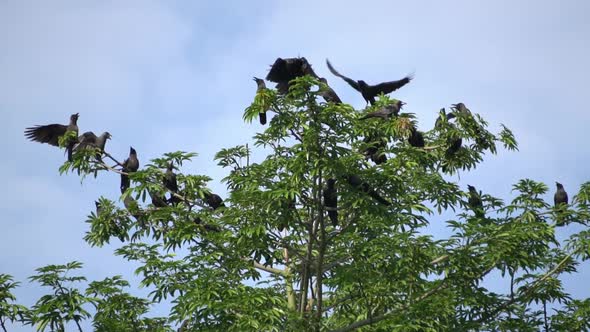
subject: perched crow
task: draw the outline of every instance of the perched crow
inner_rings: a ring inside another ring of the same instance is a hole
[[[484,216],[482,200],[481,200],[480,196],[475,187],[468,185],[469,194],[468,205],[474,212],[477,217],[482,217]]]
[[[462,139],[461,137],[457,137],[450,140],[449,141],[449,146],[445,152],[445,154],[448,158],[449,157],[453,155],[457,152],[458,152],[462,145]]]
[[[253,80],[256,82],[257,86],[257,93],[266,89],[266,86],[264,80],[261,79],[256,77],[253,77]],[[265,125],[267,122],[267,113],[266,113],[268,109],[266,109],[259,113],[259,121],[261,125]]]
[[[422,132],[418,131],[415,127],[412,127],[411,131],[411,135],[408,137],[408,141],[411,146],[421,148],[425,146],[425,143],[424,138]]]
[[[96,136],[93,132],[86,132],[78,137],[78,141],[73,148],[74,151],[77,151],[81,149],[90,148],[96,148],[100,150],[96,154],[96,159],[101,162],[102,158],[102,154],[106,145],[106,141],[112,137],[109,132],[103,132],[100,136]]]
[[[556,207],[560,204],[568,204],[568,196],[562,184],[557,182],[556,183],[557,191],[555,192],[554,197],[554,203]]]
[[[331,221],[333,226],[336,227],[338,223],[337,200],[337,191],[335,185],[336,180],[332,178],[329,178],[325,187],[323,193],[324,204],[328,212],[328,215]]]
[[[447,138],[447,142],[448,146],[445,152],[445,156],[447,157],[451,157],[457,152],[458,152],[462,145],[462,137],[455,135],[453,135]],[[448,124],[451,128],[455,128],[456,127],[452,124]]]
[[[152,204],[156,207],[159,208],[167,207],[168,205],[166,201],[164,196],[160,195],[153,191],[148,189],[148,193],[151,199]]]
[[[126,173],[130,173],[135,172],[139,169],[139,162],[136,151],[133,147],[130,147],[129,157],[124,161],[122,171]],[[124,193],[128,189],[130,185],[130,181],[128,176],[124,174],[121,174],[121,183],[120,185],[121,193]]]
[[[225,207],[225,206],[222,199],[219,195],[212,193],[205,193],[205,200],[207,204],[215,210],[219,208],[220,207]]]
[[[338,95],[335,92],[328,84],[327,80],[322,77],[318,79],[327,86],[324,88],[320,88],[320,94],[324,99],[327,103],[341,104],[342,102]]]
[[[173,204],[177,204],[180,200],[177,196],[174,195],[174,193],[178,193],[178,187],[176,175],[173,171],[173,164],[169,162],[163,181],[164,185],[167,189],[171,191],[169,202]]]
[[[78,130],[77,121],[79,117],[79,113],[75,113],[70,116],[70,121],[68,125],[55,124],[43,125],[38,125],[31,127],[25,129],[25,137],[32,141],[49,144],[55,146],[59,146],[59,137],[63,136],[66,132],[71,131],[75,132],[78,136]],[[68,156],[68,160],[72,161],[72,152],[76,139],[67,142],[66,149]]]
[[[386,162],[387,158],[385,154],[381,151],[387,147],[387,141],[382,138],[377,138],[373,136],[368,136],[364,138],[364,142],[370,145],[364,150],[361,152],[365,155],[366,159],[371,159],[375,164],[379,165]]]
[[[356,174],[350,174],[346,176],[347,182],[356,189],[360,189],[378,202],[382,204],[388,206],[392,204],[389,201],[382,197]]]
[[[385,82],[375,85],[368,85],[365,81],[361,80],[356,81],[345,76],[336,71],[327,58],[326,62],[329,69],[334,75],[339,77],[346,81],[351,87],[360,92],[367,103],[371,103],[371,105],[375,103],[375,97],[381,93],[388,94],[400,88],[408,83],[413,79],[413,75],[408,75],[402,79],[395,81]]]
[[[277,83],[276,87],[279,93],[284,94],[288,93],[290,85],[290,81],[298,77],[309,75],[319,79],[308,62],[303,56],[298,58],[286,58],[288,59],[277,58],[266,77],[266,80]]]
[[[440,111],[444,113],[445,113],[446,120],[448,121],[453,119],[456,118],[456,114],[453,112],[446,113],[444,108],[443,107]],[[442,118],[439,114],[439,116],[435,122],[435,128],[439,128],[441,124]]]
[[[471,111],[466,107],[464,103],[459,103],[455,104],[452,104],[452,108],[456,110],[457,112],[465,114],[471,114]],[[455,116],[454,114],[453,117]]]
[[[401,109],[405,103],[399,100],[398,100],[394,103],[386,106],[374,112],[369,113],[366,115],[360,118],[360,120],[362,120],[370,118],[380,118],[384,120],[385,120],[393,116],[398,116]]]
[[[96,216],[99,217],[101,215],[103,210],[101,205],[99,201],[95,201],[96,212]]]

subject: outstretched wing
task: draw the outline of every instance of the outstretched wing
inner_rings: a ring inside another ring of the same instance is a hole
[[[25,129],[25,137],[32,141],[49,144],[55,146],[59,146],[58,140],[60,136],[62,136],[66,133],[67,129],[67,125],[55,124],[48,125],[39,125],[31,127]]]
[[[327,58],[326,61],[326,62],[329,69],[334,75],[343,79],[344,80],[352,87],[356,90],[360,92],[361,92],[359,85],[356,81],[341,74],[337,71],[334,68],[331,64]]]
[[[287,67],[287,62],[283,59],[278,57],[275,61],[266,77],[266,80],[277,83],[284,81],[288,78]]]
[[[379,84],[372,87],[374,90],[375,95],[380,94],[378,93],[388,94],[402,87],[407,84],[413,79],[413,75],[407,75],[407,76],[399,80],[395,81],[384,82]]]

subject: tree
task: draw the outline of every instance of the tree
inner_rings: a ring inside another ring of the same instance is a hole
[[[470,208],[468,194],[444,176],[474,169],[486,152],[497,153],[497,143],[512,151],[518,147],[511,131],[504,126],[498,135],[487,131],[487,123],[477,114],[458,106],[451,117],[441,109],[436,127],[424,133],[427,145],[423,148],[411,147],[406,140],[417,131],[415,114],[402,112],[387,119],[375,118],[360,120],[361,116],[397,102],[384,95],[360,113],[347,104],[321,103],[318,98],[326,85],[310,75],[294,79],[286,96],[271,89],[261,89],[243,115],[247,123],[266,110],[275,114],[266,129],[254,137],[253,146],[271,151],[261,162],[250,161],[250,143],[222,150],[214,157],[229,173],[224,179],[229,192],[224,205],[211,203],[213,193],[206,186],[211,177],[177,172],[178,192],[171,191],[163,182],[169,163],[178,169],[196,155],[180,151],[166,154],[133,173],[122,172],[122,164],[105,151],[115,167],[95,158],[95,149],[77,151],[72,162],[65,162],[60,172],[78,171],[83,177],[96,171],[128,174],[133,185],[122,194],[123,205],[103,197],[98,201],[100,208],[88,216],[89,230],[84,239],[92,246],[100,246],[117,237],[123,244],[114,254],[141,263],[142,285],[152,288],[149,300],[137,298],[122,291],[129,284],[118,276],[91,283],[85,292],[63,288],[63,280],[81,281],[80,277],[64,277],[64,271],[81,267],[79,263],[42,268],[33,279],[52,287],[56,293],[39,301],[27,322],[42,330],[50,321],[52,329],[63,330],[64,321],[87,319],[94,307],[93,325],[98,331],[169,331],[174,324],[182,331],[350,331],[361,328],[365,331],[511,330],[582,329],[588,326],[590,307],[588,299],[573,299],[562,287],[560,274],[576,272],[577,265],[587,260],[590,243],[588,230],[575,233],[563,244],[555,239],[556,218],[564,228],[573,223],[587,224],[590,217],[590,182],[583,185],[570,206],[556,210],[542,199],[549,187],[526,178],[513,186],[516,196],[510,203],[480,192],[482,208]],[[445,221],[454,233],[449,239],[435,240],[425,229],[430,222],[442,222],[438,215],[444,211],[455,211],[456,219]],[[173,306],[168,318],[146,318],[149,304],[171,298]],[[495,293],[485,288],[482,280],[493,271],[499,271],[508,283],[504,293]],[[337,207],[325,207],[323,191],[329,178],[336,181]],[[381,142],[378,153],[387,155],[387,161],[375,166],[363,152],[374,146],[373,138]],[[564,304],[551,316],[547,304]],[[51,301],[58,301],[48,319],[46,307]],[[328,211],[338,210],[336,224],[328,218]],[[457,149],[456,138],[460,137],[463,144]]]

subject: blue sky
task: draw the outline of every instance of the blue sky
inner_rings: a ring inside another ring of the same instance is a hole
[[[0,273],[9,273],[25,283],[16,293],[27,306],[46,292],[25,281],[37,267],[77,260],[85,263],[84,275],[96,280],[119,273],[133,280],[134,265],[111,255],[119,243],[102,248],[91,248],[81,239],[88,227],[84,222],[97,196],[118,197],[118,176],[109,173],[81,184],[76,175],[60,176],[57,170],[65,158],[57,148],[25,141],[23,129],[34,124],[65,123],[71,113],[80,112],[80,131],[111,131],[113,139],[106,148],[123,160],[131,144],[144,162],[172,150],[198,151],[199,157],[183,170],[209,175],[217,180],[211,186],[218,191],[225,190],[218,180],[226,174],[211,158],[219,149],[245,143],[261,126],[242,122],[242,111],[252,101],[255,88],[251,76],[264,76],[276,57],[306,56],[320,76],[326,76],[342,99],[358,108],[365,106],[361,96],[328,72],[323,62],[327,56],[341,72],[373,82],[398,78],[415,71],[415,80],[394,95],[407,102],[406,110],[418,114],[421,129],[431,128],[439,108],[461,101],[488,120],[495,132],[502,122],[514,131],[520,144],[520,152],[503,152],[498,156],[488,156],[478,169],[454,178],[463,185],[469,183],[494,196],[509,198],[511,185],[525,176],[548,183],[552,194],[554,181],[562,182],[572,197],[581,183],[587,180],[587,155],[585,130],[590,117],[587,107],[590,50],[588,45],[590,1],[346,1],[198,1],[0,1],[0,109],[6,129],[0,133],[0,146],[5,155],[0,166],[2,231],[0,235]],[[586,268],[583,275],[567,283],[579,295],[589,295],[582,283],[590,274]]]

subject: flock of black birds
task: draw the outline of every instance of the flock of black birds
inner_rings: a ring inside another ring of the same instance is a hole
[[[100,164],[107,167],[102,158],[105,153],[105,149],[106,141],[112,138],[110,132],[105,132],[99,136],[90,131],[78,136],[78,127],[77,122],[79,117],[78,113],[71,115],[69,125],[64,125],[60,124],[38,125],[31,127],[25,129],[25,136],[32,141],[49,144],[55,146],[60,146],[60,138],[65,136],[67,132],[73,132],[72,138],[62,142],[66,149],[68,161],[73,161],[73,155],[77,152],[83,149],[94,149],[96,152],[94,156],[95,160]],[[162,184],[170,193],[169,198],[163,197],[148,189],[152,204],[156,207],[165,207],[171,204],[175,205],[182,200],[173,164],[169,163],[162,179]],[[117,170],[120,174],[120,190],[123,195],[130,186],[130,181],[129,174],[139,171],[140,163],[135,149],[130,147],[129,154],[122,164],[112,157],[110,158],[117,164],[109,168]],[[224,205],[222,198],[216,194],[206,192],[203,201],[207,204],[214,210]],[[136,206],[136,202],[131,197],[127,196],[124,202],[125,207]],[[102,210],[100,203],[96,200],[96,214],[99,215]]]
[[[107,131],[98,136],[90,131],[78,136],[78,113],[70,115],[69,125],[60,124],[38,125],[25,129],[25,137],[33,141],[59,146],[61,138],[68,132],[75,132],[68,141],[62,142],[66,149],[68,161],[73,161],[73,154],[82,149],[96,149],[95,160],[106,166],[102,160],[107,140],[111,139],[111,134]],[[341,104],[342,100],[328,84],[325,78],[317,76],[312,67],[304,57],[296,58],[277,58],[266,77],[266,80],[276,83],[276,89],[279,94],[287,94],[295,78],[310,75],[325,84],[319,93],[327,103]],[[414,75],[408,75],[399,80],[383,82],[375,85],[369,85],[363,80],[354,80],[339,73],[327,59],[327,67],[331,73],[342,79],[361,94],[367,104],[374,105],[377,96],[395,91],[412,81]],[[179,190],[173,163],[169,163],[163,177],[162,184],[170,193],[169,198],[158,196],[155,192],[148,191],[154,207],[163,207],[180,202],[183,198],[179,194]],[[329,218],[335,227],[338,223],[338,195],[336,187],[336,179],[329,177],[323,189],[323,200]],[[130,186],[129,174],[138,171],[140,166],[136,150],[131,146],[129,155],[122,164],[111,157],[121,175],[120,189],[123,194]],[[360,190],[379,203],[388,206],[392,203],[381,196],[356,174],[350,174],[343,177],[354,190]],[[370,145],[363,153],[368,158],[378,165],[387,161],[385,154],[378,152],[388,144],[385,140],[369,136],[363,140]],[[360,120],[375,118],[386,120],[392,117],[397,117],[405,103],[397,99],[394,103],[362,116]],[[474,212],[477,217],[484,217],[483,203],[480,194],[475,187],[468,185],[469,194],[468,205]],[[425,144],[423,133],[411,126],[408,142],[413,147],[424,148]],[[219,195],[212,193],[204,193],[203,201],[214,210],[224,206],[223,200]],[[561,184],[556,182],[557,190],[554,196],[554,206],[568,204],[568,196]],[[470,113],[469,109],[462,103],[452,105],[454,112],[445,113],[447,121],[456,118],[456,113]],[[458,136],[449,142],[445,154],[449,155],[459,151],[463,142]],[[254,77],[257,87],[257,92],[266,89],[265,80]],[[267,122],[266,110],[259,113],[260,124],[264,126]],[[96,201],[97,215],[101,209]],[[439,127],[440,116],[434,126]],[[128,197],[125,201],[125,206],[129,207]]]

